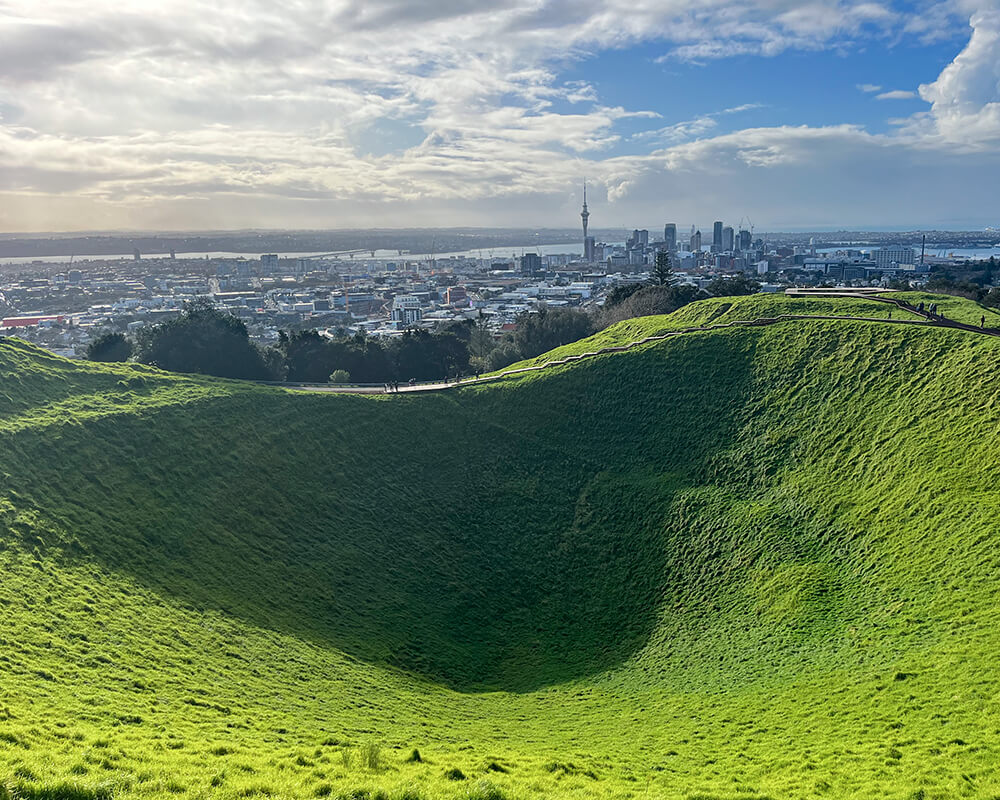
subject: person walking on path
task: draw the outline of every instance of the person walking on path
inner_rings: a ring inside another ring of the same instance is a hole
[[[981,323],[980,327],[985,330],[985,315],[981,315]]]

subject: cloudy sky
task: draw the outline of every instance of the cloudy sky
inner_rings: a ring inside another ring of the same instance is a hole
[[[0,0],[0,231],[453,226],[576,226],[580,183],[587,178],[594,227],[682,225],[750,217],[759,230],[885,226],[965,228],[1000,224],[1000,2],[846,0],[395,0]]]

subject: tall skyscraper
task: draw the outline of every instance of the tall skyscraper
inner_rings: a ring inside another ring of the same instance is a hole
[[[723,225],[722,221],[714,221],[713,230],[712,252],[717,253],[722,251],[723,237]]]
[[[664,241],[668,252],[676,252],[677,248],[677,226],[673,223],[667,223],[664,228]]]
[[[635,229],[626,242],[626,249],[638,249],[648,246],[649,238],[649,234],[648,230],[643,230]]]
[[[722,236],[722,252],[732,252],[734,247],[734,229],[729,226],[723,227]]]
[[[536,253],[527,253],[520,257],[520,266],[521,274],[527,276],[532,276],[542,272],[542,260],[540,255]]]
[[[690,244],[690,248],[691,252],[697,253],[701,250],[702,244],[702,235],[699,229],[691,237]]]
[[[586,244],[588,237],[588,226],[590,213],[588,209],[586,193],[586,184],[584,181],[583,188],[583,205],[581,215],[583,230],[585,257],[587,248]]]

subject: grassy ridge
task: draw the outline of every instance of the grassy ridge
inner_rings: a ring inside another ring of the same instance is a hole
[[[502,371],[537,365],[609,346],[620,346],[649,337],[689,327],[749,320],[782,314],[830,314],[887,318],[890,309],[886,304],[864,299],[810,297],[758,294],[739,298],[728,297],[714,298],[692,303],[669,315],[658,315],[634,318],[613,325],[591,336],[555,349],[537,357],[513,364]],[[980,308],[978,304],[959,298],[948,298],[962,304]],[[965,316],[971,318],[973,312],[966,311]],[[901,312],[895,311],[898,319]]]
[[[0,783],[17,796],[225,796],[359,796],[362,790],[401,797],[990,797],[999,792],[995,605],[997,466],[992,458],[1000,343],[954,330],[818,321],[703,333],[453,394],[383,398],[306,395],[139,370],[72,365],[20,344],[0,341],[0,564]],[[786,298],[748,298],[721,312],[711,302],[684,310],[691,315],[776,313]],[[365,744],[384,744],[379,769],[361,764]],[[675,316],[641,323],[687,326]]]

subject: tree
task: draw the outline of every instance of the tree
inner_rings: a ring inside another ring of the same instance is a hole
[[[670,262],[670,254],[665,250],[658,250],[655,257],[655,264],[652,274],[652,278],[655,285],[662,286],[671,286],[674,282],[674,278]]]
[[[469,355],[467,345],[453,333],[445,332],[432,335],[424,329],[406,330],[403,335],[393,341],[390,355],[393,362],[393,377],[397,380],[436,380],[469,370]]]
[[[125,362],[131,357],[133,349],[132,343],[124,334],[117,332],[107,332],[90,342],[85,355],[88,360],[99,362]]]
[[[284,371],[286,380],[294,382],[323,382],[334,370],[343,367],[342,359],[338,359],[331,342],[314,330],[283,334],[279,339],[279,347],[284,355]]]
[[[716,277],[705,287],[705,291],[708,295],[717,297],[726,296],[742,296],[754,294],[760,289],[760,284],[750,279],[743,272],[731,278]]]
[[[171,371],[212,375],[223,377],[261,380],[271,378],[260,350],[250,342],[246,325],[234,316],[217,310],[205,299],[186,304],[179,318],[140,330],[136,337],[135,356],[137,361]]]
[[[475,370],[480,371],[486,368],[488,356],[497,348],[496,338],[487,325],[487,318],[481,315],[472,325],[468,341],[468,347],[470,358],[470,366]]]
[[[644,284],[639,282],[632,282],[616,285],[607,293],[603,307],[606,310],[622,303],[638,291],[644,288]]]
[[[329,376],[329,383],[349,383],[351,379],[349,372],[342,369],[335,369]]]
[[[528,313],[521,315],[512,340],[522,359],[531,358],[556,347],[584,338],[595,331],[594,319],[587,313],[568,309],[550,310],[543,308],[535,314]]]
[[[601,320],[603,327],[631,318],[655,315],[669,314],[690,303],[705,296],[695,286],[684,284],[671,286],[667,285],[648,285],[633,294],[625,302],[604,311]]]
[[[991,288],[982,301],[983,305],[993,308],[1000,308],[1000,288]]]
[[[520,354],[513,342],[508,341],[494,348],[484,362],[486,371],[494,371],[502,369],[520,360]]]

